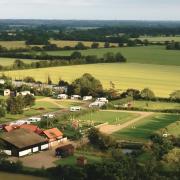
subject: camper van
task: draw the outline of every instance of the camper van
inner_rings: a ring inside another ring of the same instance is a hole
[[[68,97],[68,95],[64,94],[58,94],[57,97],[57,99],[67,99]]]
[[[97,102],[101,102],[108,103],[108,102],[107,98],[101,97],[102,98],[97,98],[96,100]]]
[[[84,101],[92,100],[93,97],[91,96],[84,96],[83,98],[83,102]]]
[[[39,117],[32,117],[28,119],[28,122],[31,123],[35,123],[41,121],[41,118]]]

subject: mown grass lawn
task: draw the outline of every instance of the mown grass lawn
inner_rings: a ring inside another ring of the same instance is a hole
[[[57,100],[56,102],[64,108],[70,108],[72,106],[81,106],[83,103],[84,102],[78,101],[64,100]]]
[[[154,115],[147,118],[143,119],[136,123],[126,128],[114,133],[113,136],[117,138],[118,139],[122,139],[129,140],[134,141],[132,140],[139,141],[147,141],[152,133],[157,132],[161,129],[164,128],[165,128],[171,124],[174,123],[179,120],[179,115],[171,114],[158,114],[158,113]],[[170,130],[172,131],[176,130],[174,129]]]
[[[97,111],[97,112],[85,114],[86,115],[80,116],[78,117],[78,121],[79,119],[81,123],[92,122],[94,122],[94,124],[99,124],[106,123],[106,122],[112,125],[121,124],[122,124],[139,116],[138,114],[134,113],[135,114],[124,112],[118,112],[102,111]]]

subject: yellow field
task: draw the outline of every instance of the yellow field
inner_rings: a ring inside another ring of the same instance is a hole
[[[0,45],[9,49],[23,48],[28,47],[25,43],[25,41],[0,41]],[[79,41],[73,41],[57,40],[50,40],[50,43],[55,44],[59,47],[63,47],[67,46],[74,47]],[[85,46],[90,47],[91,47],[92,42],[88,41],[80,41],[82,42],[83,42]],[[99,42],[99,47],[104,47],[104,42]],[[116,46],[117,48],[118,44],[116,43],[112,43],[109,45],[114,46]],[[39,45],[40,47],[43,45]]]
[[[90,73],[100,80],[105,88],[109,88],[110,81],[114,82],[117,89],[124,90],[128,88],[133,88],[142,89],[146,87],[150,88],[154,91],[157,96],[165,97],[169,96],[170,93],[175,90],[180,89],[180,66],[160,65],[141,64],[131,63],[121,64],[116,63],[112,64],[99,64],[85,65],[67,66],[63,67],[43,68],[39,69],[25,70],[13,71],[5,72],[5,74],[12,77],[13,79],[18,78],[23,78],[26,76],[33,76],[37,80],[41,81],[46,82],[49,74],[53,82],[57,82],[61,78],[70,82],[85,73]]]

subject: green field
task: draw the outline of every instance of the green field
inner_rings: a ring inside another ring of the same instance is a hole
[[[173,123],[166,127],[168,133],[172,135],[177,136],[177,137],[180,136],[180,115],[179,118],[177,122]]]
[[[172,103],[167,102],[151,101],[133,101],[132,103],[132,107],[140,108],[144,109],[153,110],[158,110],[173,109],[180,109],[180,103],[176,103],[170,102]],[[110,102],[114,104],[114,105],[119,104],[117,103],[121,100],[117,100]]]
[[[110,88],[110,81],[114,82],[117,89],[124,90],[128,88],[133,88],[142,89],[146,87],[150,88],[154,91],[157,96],[167,97],[171,92],[175,90],[180,89],[179,76],[180,78],[180,66],[172,66],[154,65],[140,64],[128,63],[124,64],[114,63],[109,64],[101,64],[81,65],[60,67],[48,68],[44,68],[27,70],[9,71],[5,72],[6,75],[10,76],[14,79],[19,78],[23,78],[27,76],[33,76],[37,80],[44,82],[46,82],[49,74],[54,83],[58,82],[59,78],[72,82],[76,78],[80,77],[83,73],[90,73],[100,80],[105,88]]]
[[[158,42],[173,41],[180,42],[180,36],[173,36],[175,37],[171,36],[166,36],[168,37],[164,36],[156,36],[158,37],[150,36],[142,36],[139,38],[138,39],[142,40],[142,41],[147,39],[148,41],[153,42]],[[137,38],[133,38],[131,39],[135,39]]]
[[[92,49],[79,51],[84,55],[98,55],[96,56],[101,57],[107,52],[113,52],[115,53],[120,52],[127,58],[127,62],[151,64],[171,65],[180,65],[180,51],[178,50],[172,50],[174,51],[167,50],[166,51],[165,46],[149,46],[145,47],[133,47],[113,48],[108,48]],[[48,54],[53,55],[60,55],[67,56],[71,54],[75,51],[49,51]]]
[[[179,115],[167,114],[156,114],[152,116],[144,119],[124,129],[114,133],[113,136],[119,139],[133,140],[138,141],[143,141],[148,140],[151,134],[155,132],[157,132],[161,129],[165,128],[171,124],[179,120]],[[171,129],[172,132],[176,129],[172,128]]]
[[[48,112],[53,112],[59,110],[60,108],[53,104],[49,102],[45,102],[41,101],[43,102],[37,102],[35,103],[37,104],[30,109],[23,112],[25,113],[21,114],[17,114],[15,115],[7,113],[5,117],[1,118],[0,119],[0,124],[3,123],[9,122],[22,119],[27,118],[32,116],[44,114]],[[44,108],[44,110],[39,110],[39,108]]]
[[[109,112],[103,111],[99,111],[97,112],[91,113],[83,115],[84,116],[79,116],[78,119],[81,123],[88,122],[94,122],[95,126],[97,124],[102,124],[107,122],[109,124],[114,125],[118,124],[122,124],[139,116],[138,114],[134,113],[135,114],[123,112]]]

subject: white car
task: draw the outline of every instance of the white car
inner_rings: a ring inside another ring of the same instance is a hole
[[[82,110],[81,109],[81,107],[77,106],[73,106],[75,107],[70,107],[70,111],[73,112]]]

